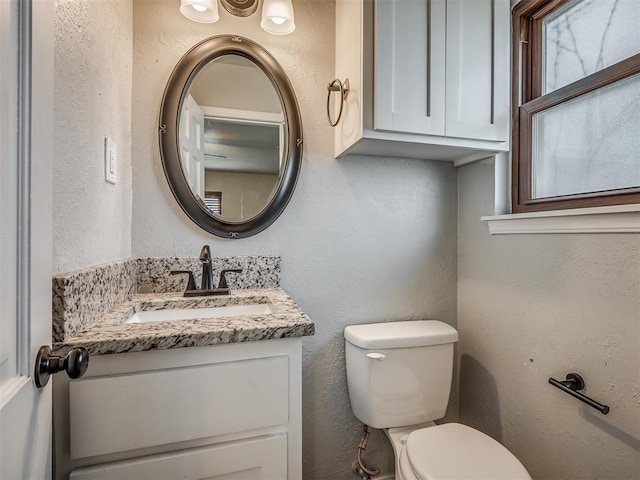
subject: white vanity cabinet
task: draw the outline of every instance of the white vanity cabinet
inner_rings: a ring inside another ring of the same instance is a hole
[[[91,357],[87,375],[77,380],[54,378],[54,407],[55,479],[199,479],[234,480],[301,479],[301,338],[282,339]]]
[[[350,91],[345,103],[342,118],[335,130],[335,154],[337,158],[349,153],[447,160],[462,164],[508,149],[509,129],[509,47],[510,41],[509,0],[336,0],[336,78],[350,80]],[[333,94],[334,108],[339,109],[339,95]]]

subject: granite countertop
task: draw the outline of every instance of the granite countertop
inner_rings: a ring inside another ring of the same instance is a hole
[[[314,324],[309,318],[281,288],[250,290],[233,290],[230,295],[184,298],[181,293],[151,294],[137,294],[105,315],[88,325],[74,336],[53,344],[55,354],[64,355],[72,348],[79,346],[86,347],[91,355],[101,355],[233,343],[313,335],[315,330]],[[168,309],[199,308],[253,304],[269,303],[273,312],[266,314],[247,315],[216,318],[148,322],[144,323],[125,323],[135,312]]]

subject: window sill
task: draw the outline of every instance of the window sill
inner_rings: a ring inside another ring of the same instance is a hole
[[[561,233],[640,233],[640,204],[626,205],[552,211],[502,215],[481,217],[481,221],[486,221],[491,235],[504,234],[538,234]]]

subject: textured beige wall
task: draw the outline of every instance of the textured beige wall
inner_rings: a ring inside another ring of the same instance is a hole
[[[250,66],[215,62],[199,72],[191,86],[189,92],[200,106],[205,106],[275,113],[281,114],[282,110],[276,91],[264,73],[256,66]]]
[[[231,221],[237,221],[249,219],[253,217],[263,210],[272,196],[272,192],[278,181],[278,175],[255,174],[231,172],[205,171],[205,191],[222,191],[222,217]]]
[[[491,163],[478,163],[459,169],[458,314],[460,369],[460,419],[500,440],[517,456],[536,479],[638,479],[640,474],[640,234],[562,234],[490,236],[486,224],[478,219],[493,211],[493,167]],[[585,393],[612,408],[606,417],[546,383],[549,377],[562,380],[569,371],[583,375],[587,386]]]
[[[282,255],[282,285],[316,323],[316,335],[303,340],[303,479],[308,480],[348,480],[356,478],[350,469],[361,433],[361,425],[352,415],[348,398],[344,365],[343,328],[350,324],[406,319],[437,318],[454,325],[456,314],[456,240],[457,176],[451,164],[389,158],[349,157],[338,161],[333,158],[333,132],[326,120],[326,86],[334,77],[334,3],[326,0],[294,0],[297,30],[284,38],[267,34],[259,28],[260,15],[244,19],[230,17],[222,8],[218,24],[204,25],[188,21],[179,14],[177,0],[135,0],[134,7],[133,161],[134,165],[133,255],[197,255],[203,243],[210,244],[214,255],[263,254]],[[256,40],[275,56],[291,80],[300,104],[304,131],[304,160],[297,188],[283,215],[269,228],[255,237],[232,241],[211,236],[190,222],[172,197],[163,173],[158,150],[157,119],[163,89],[174,65],[192,45],[210,35],[233,32]],[[383,434],[377,430],[370,438],[368,456],[388,474],[393,472],[392,450]]]
[[[56,4],[54,58],[54,143],[53,196],[53,272],[57,273],[131,256],[131,105],[133,28],[131,0],[58,0]],[[106,135],[117,143],[118,159],[118,184],[114,185],[104,182],[104,141]]]

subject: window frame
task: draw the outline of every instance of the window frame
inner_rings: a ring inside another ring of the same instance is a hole
[[[543,22],[549,16],[573,0],[523,0],[513,9],[512,17],[512,212],[519,213],[640,203],[640,186],[635,187],[543,198],[532,198],[532,123],[533,115],[609,85],[640,72],[640,54],[635,55],[565,86],[546,94],[542,95],[543,67]]]

